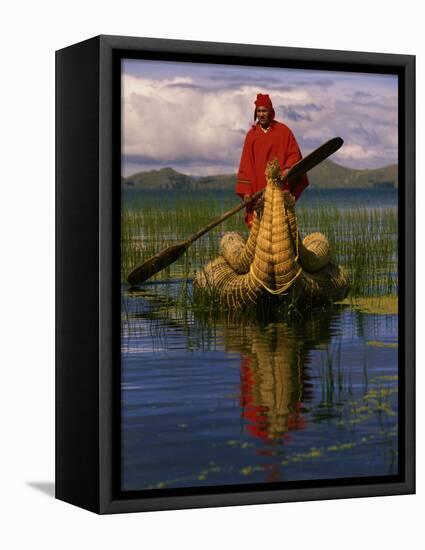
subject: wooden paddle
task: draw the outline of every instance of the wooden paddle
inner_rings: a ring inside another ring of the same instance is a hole
[[[187,239],[167,247],[148,259],[128,274],[127,281],[132,285],[140,284],[159,272],[180,258],[193,242],[208,232],[222,222],[233,215],[252,202],[256,200],[264,193],[264,188],[241,203],[214,220]],[[282,183],[288,180],[288,184],[291,189],[290,180],[294,180],[314,167],[335,152],[342,146],[343,142],[342,138],[337,137],[330,140],[293,165],[289,172],[282,179]]]

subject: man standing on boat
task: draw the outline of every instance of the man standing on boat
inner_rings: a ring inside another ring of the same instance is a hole
[[[266,186],[265,170],[268,161],[278,158],[282,174],[286,174],[293,165],[302,158],[298,144],[291,130],[286,125],[275,120],[275,113],[269,94],[258,94],[255,103],[254,119],[256,123],[252,126],[246,135],[237,176],[236,193],[244,200]],[[303,190],[309,185],[307,176],[303,175],[291,185],[291,192],[297,201]],[[248,227],[252,225],[254,210],[254,205],[248,205],[246,211],[245,221]],[[286,182],[285,187],[289,188]]]

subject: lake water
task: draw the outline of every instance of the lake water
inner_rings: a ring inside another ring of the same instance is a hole
[[[396,207],[398,198],[398,190],[389,188],[351,189],[338,188],[334,189],[307,188],[297,203],[298,207],[322,206],[323,205],[341,208],[363,208]],[[201,195],[211,197],[219,204],[234,206],[239,200],[231,190],[218,190],[183,192],[179,190],[144,191],[130,188],[122,194],[124,207],[136,210],[146,201],[160,201],[163,208],[172,208],[176,200],[179,200],[184,192],[186,202],[196,202]]]
[[[397,474],[398,467],[398,315],[363,311],[344,305],[308,312],[301,319],[290,322],[236,318],[229,315],[208,321],[189,310],[183,310],[175,303],[185,281],[174,280],[143,285],[137,290],[122,286],[122,355],[121,376],[122,416],[122,490],[135,490],[329,479]],[[396,192],[371,190],[368,195],[363,192],[345,193],[337,197],[336,205],[396,206]],[[326,205],[335,192],[308,190],[303,199],[319,203],[325,196]]]

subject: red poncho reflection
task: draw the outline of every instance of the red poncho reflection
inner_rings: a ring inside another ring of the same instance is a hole
[[[305,421],[302,411],[302,402],[298,401],[290,403],[290,396],[291,386],[288,379],[283,389],[279,384],[271,391],[261,372],[257,372],[253,367],[251,357],[243,357],[241,364],[241,398],[242,416],[249,422],[244,426],[248,433],[265,441],[274,441],[278,439],[290,439],[289,431],[301,430],[305,428]]]

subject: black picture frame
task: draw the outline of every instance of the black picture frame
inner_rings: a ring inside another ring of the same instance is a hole
[[[408,494],[415,492],[415,156],[415,56],[405,55],[338,51],[111,36],[98,36],[56,52],[56,498],[100,514],[310,500]],[[119,251],[120,188],[112,183],[119,180],[120,168],[116,153],[120,146],[119,107],[120,83],[118,65],[121,57],[254,65],[296,67],[397,74],[399,78],[399,209],[400,232],[399,257],[400,276],[399,299],[399,364],[401,376],[399,385],[400,425],[400,471],[397,477],[375,479],[337,480],[333,483],[305,482],[302,487],[275,488],[266,486],[233,486],[136,493],[131,496],[120,491],[117,472],[119,460],[119,422],[117,412],[120,380],[119,319],[119,273],[115,266]]]

